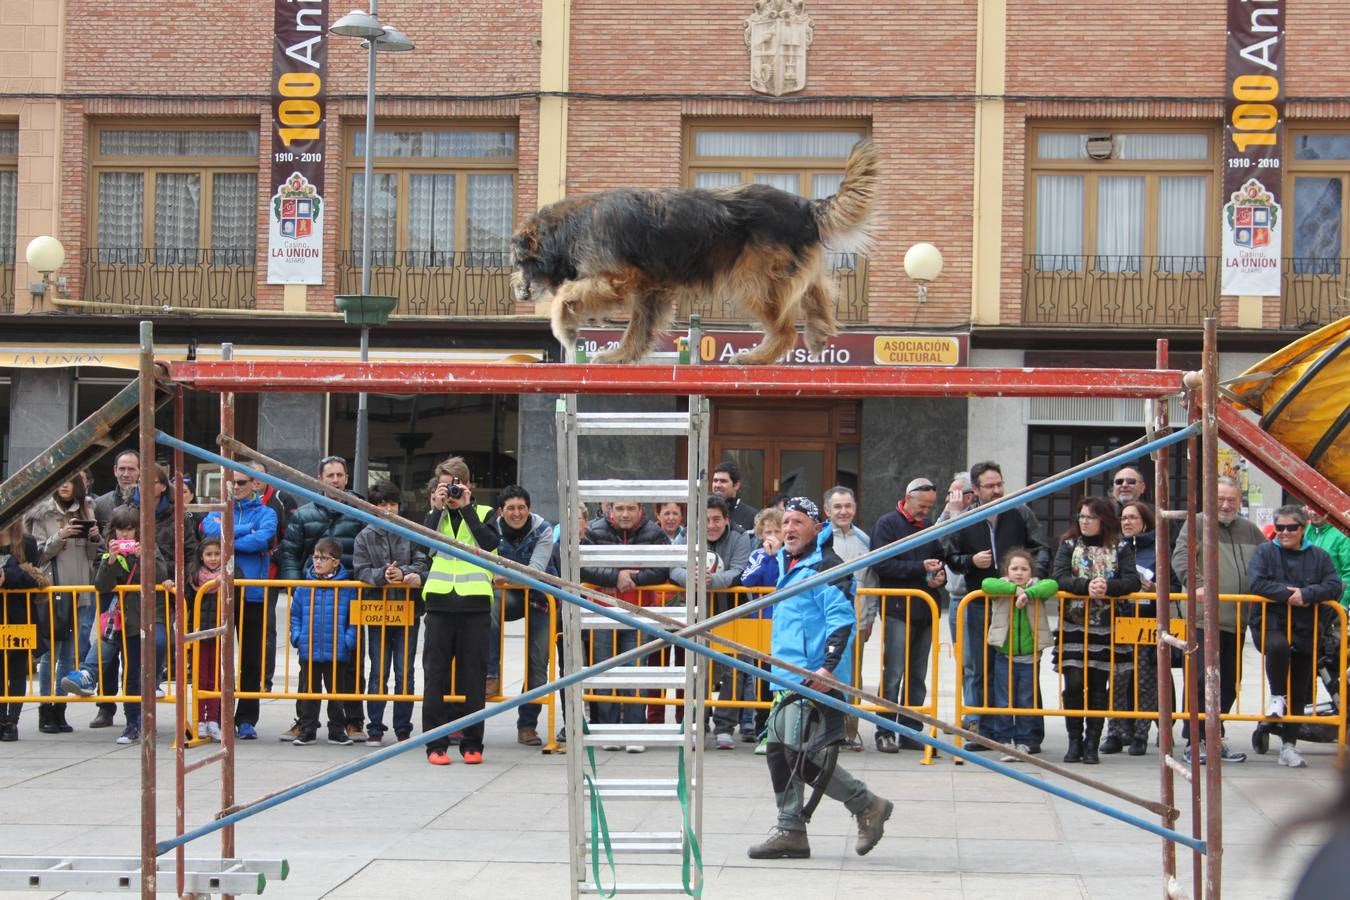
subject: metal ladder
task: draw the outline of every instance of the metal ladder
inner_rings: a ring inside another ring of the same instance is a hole
[[[691,865],[702,837],[702,786],[707,662],[697,654],[687,653],[683,665],[621,665],[566,689],[571,894],[697,894],[701,887],[702,865]],[[558,399],[556,411],[560,508],[561,574],[568,582],[581,582],[581,567],[685,567],[690,576],[683,606],[661,607],[661,614],[685,624],[699,621],[708,615],[705,572],[709,407],[706,397],[689,396],[687,412],[578,412],[576,394]],[[642,503],[687,502],[686,545],[581,545],[576,529],[579,503],[621,499]],[[687,479],[579,480],[579,437],[664,436],[687,439]],[[583,693],[613,689],[683,690],[683,724],[585,724]],[[620,760],[595,756],[601,746],[639,744],[651,749],[680,751],[669,777],[606,777],[598,759],[615,766]],[[586,667],[583,630],[594,630],[603,641],[616,631],[633,631],[606,617],[563,603],[564,662],[569,672]],[[603,810],[606,803],[666,801],[670,812],[670,828],[658,831],[608,831]],[[652,870],[668,871],[659,856],[675,857],[675,876],[651,881]],[[612,867],[613,883],[596,874]],[[650,639],[639,631],[638,646]],[[688,346],[697,346],[692,331]]]

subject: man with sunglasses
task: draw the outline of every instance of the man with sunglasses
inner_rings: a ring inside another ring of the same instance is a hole
[[[1126,466],[1116,472],[1113,479],[1112,494],[1116,504],[1117,513],[1130,503],[1143,499],[1147,489],[1147,484],[1141,471],[1133,466]]]
[[[277,513],[260,501],[253,487],[253,479],[243,472],[225,472],[230,482],[234,501],[233,524],[235,578],[264,579],[268,577],[271,545],[277,530]],[[267,591],[261,587],[244,588],[242,608],[237,612],[240,671],[238,690],[244,692],[260,692],[263,666],[265,600]],[[259,699],[240,698],[237,702],[235,717],[237,737],[242,740],[256,740],[256,727],[259,717]],[[214,511],[202,522],[202,536],[219,538],[221,534],[221,512]]]
[[[1277,509],[1274,522],[1275,540],[1261,544],[1252,555],[1249,572],[1252,591],[1270,601],[1260,609],[1260,636],[1270,694],[1265,716],[1278,720],[1288,715],[1303,715],[1315,692],[1314,675],[1318,638],[1319,604],[1324,601],[1339,601],[1344,588],[1328,552],[1306,540],[1307,516],[1302,506],[1290,504]],[[1283,746],[1277,763],[1282,766],[1301,769],[1307,765],[1296,748],[1300,723],[1280,723],[1273,729],[1282,736]]]

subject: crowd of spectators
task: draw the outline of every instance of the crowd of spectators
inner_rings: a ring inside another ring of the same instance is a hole
[[[1069,531],[1053,540],[1023,503],[857,571],[840,582],[855,611],[853,650],[860,657],[880,620],[881,696],[913,708],[925,704],[936,627],[945,608],[954,638],[961,608],[963,694],[968,705],[1025,710],[1040,707],[1039,673],[1042,656],[1059,674],[1063,710],[1155,711],[1157,654],[1114,642],[1114,616],[1154,617],[1154,602],[1124,597],[1157,590],[1158,561],[1168,553],[1174,591],[1184,583],[1191,555],[1185,526],[1171,548],[1155,545],[1156,517],[1141,468],[1130,464],[1115,473],[1111,495],[1083,497]],[[406,537],[315,503],[301,505],[244,472],[225,472],[232,497],[235,577],[305,582],[304,587],[244,587],[237,606],[240,692],[271,692],[280,633],[295,651],[300,673],[294,723],[278,737],[303,747],[320,739],[319,695],[414,694],[422,671],[420,727],[427,732],[501,697],[501,624],[527,618],[527,690],[547,682],[550,597],[513,586],[473,563],[423,547]],[[176,591],[168,564],[180,535],[186,553],[191,622],[178,626],[168,601],[156,602],[155,655],[159,679],[167,679],[173,627],[212,628],[221,608],[213,588],[221,567],[222,513],[174,515],[173,490],[191,500],[191,483],[154,465],[155,533],[142,541],[139,526],[141,460],[130,450],[115,457],[112,489],[96,495],[89,472],[76,475],[0,534],[0,582],[7,624],[36,622],[38,650],[3,653],[8,704],[0,709],[0,741],[17,739],[21,696],[37,695],[40,732],[72,731],[62,694],[108,697],[135,693],[140,673],[138,596],[139,566],[153,564],[166,598]],[[1240,488],[1223,477],[1218,490],[1219,583],[1197,589],[1266,597],[1262,611],[1224,602],[1218,619],[1221,708],[1232,709],[1247,632],[1262,651],[1269,687],[1266,717],[1276,721],[1313,703],[1314,668],[1325,636],[1312,613],[1319,601],[1350,598],[1350,540],[1310,508],[1281,506],[1270,536],[1239,514]],[[1005,487],[1000,465],[987,461],[955,474],[944,491],[929,477],[916,476],[869,532],[858,526],[854,491],[837,485],[820,497],[810,547],[784,531],[785,497],[758,511],[741,496],[741,475],[733,461],[714,468],[707,507],[708,587],[714,614],[743,602],[736,586],[773,586],[812,552],[829,568],[1003,498]],[[370,486],[368,499],[387,515],[405,514],[443,535],[540,571],[559,572],[559,526],[532,511],[530,491],[517,485],[498,492],[495,505],[479,504],[467,462],[453,455],[438,465],[415,510],[404,510],[405,491],[387,479]],[[618,498],[578,524],[583,544],[683,544],[686,512],[680,504],[644,505]],[[329,699],[324,731],[329,744],[381,744],[390,730],[399,742],[414,733],[412,701],[361,700]],[[1150,718],[1067,716],[1067,762],[1095,764],[1101,753],[1147,753]],[[665,595],[648,588],[692,581],[684,567],[583,567],[580,579],[631,603],[660,603]],[[713,746],[731,751],[737,738],[770,755],[765,710],[720,706],[710,716]],[[1038,754],[1045,737],[1044,716],[968,716],[962,725],[1023,753]],[[361,626],[351,609],[357,591],[321,582],[356,580],[410,606],[406,627]],[[452,746],[469,765],[484,759],[482,724],[427,744],[428,762],[448,766]],[[721,700],[770,700],[767,681],[714,665],[711,686]],[[661,704],[597,702],[588,713],[597,724],[663,721]],[[636,646],[635,632],[591,633],[587,651],[596,662]],[[258,739],[259,700],[240,697],[233,715],[238,740]],[[539,704],[525,704],[517,714],[518,743],[539,748]],[[331,455],[321,460],[317,475],[331,490],[349,491],[347,462]],[[197,710],[199,736],[220,739],[221,702],[203,698]],[[1298,725],[1277,725],[1283,766],[1302,767]],[[910,734],[877,729],[874,748],[888,754],[922,747]],[[197,661],[200,688],[218,685],[214,641],[206,640]],[[124,702],[122,744],[139,740],[140,703]],[[864,750],[854,717],[847,718],[841,741],[853,751]],[[116,707],[101,702],[89,727],[113,726]],[[24,590],[93,585],[94,590],[45,593],[33,604]],[[1187,704],[1199,701],[1195,678],[1182,686]],[[1217,751],[1230,763],[1246,758],[1225,743]],[[921,721],[898,713],[893,720],[916,731]],[[642,753],[640,742],[605,747]],[[1186,758],[1193,738],[1183,726]]]

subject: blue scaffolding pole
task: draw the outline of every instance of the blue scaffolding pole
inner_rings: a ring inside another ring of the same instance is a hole
[[[290,491],[295,495],[474,564],[523,585],[548,594],[739,671],[761,678],[816,702],[936,748],[991,771],[1200,852],[1206,852],[1206,842],[1135,815],[910,728],[743,661],[660,626],[507,567],[487,556],[441,541],[434,541],[412,529],[157,431],[156,442]],[[651,652],[643,646],[474,713],[232,810],[224,811],[215,821],[155,845],[159,855],[444,736],[525,704],[538,701],[550,693]],[[901,553],[918,543],[929,541],[1061,488],[1071,480],[1076,481],[1109,469],[1115,462],[1114,454],[1062,478],[1051,480],[1027,492],[976,508],[973,513],[926,529],[922,535],[904,539],[863,557],[694,626],[702,630],[836,579],[841,575]],[[1183,441],[1200,429],[1195,424],[1129,450],[1136,455]]]

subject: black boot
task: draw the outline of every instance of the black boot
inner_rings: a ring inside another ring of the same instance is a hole
[[[55,708],[53,714],[53,720],[57,726],[58,733],[73,733],[74,729],[67,721],[66,717],[67,713],[67,704],[52,704]]]
[[[59,733],[59,727],[55,720],[56,708],[55,704],[47,703],[39,704],[38,715],[38,728],[41,734],[52,734]]]
[[[1100,764],[1099,743],[1103,723],[1101,719],[1089,719],[1085,727],[1085,738],[1082,751],[1082,763],[1087,764]]]
[[[1078,763],[1083,761],[1084,747],[1082,737],[1083,722],[1081,718],[1073,717],[1066,717],[1065,722],[1069,741],[1067,750],[1063,758],[1064,763]]]
[[[1114,734],[1108,734],[1106,738],[1100,743],[1100,753],[1105,754],[1113,754],[1120,753],[1124,747],[1123,743],[1120,737]]]

